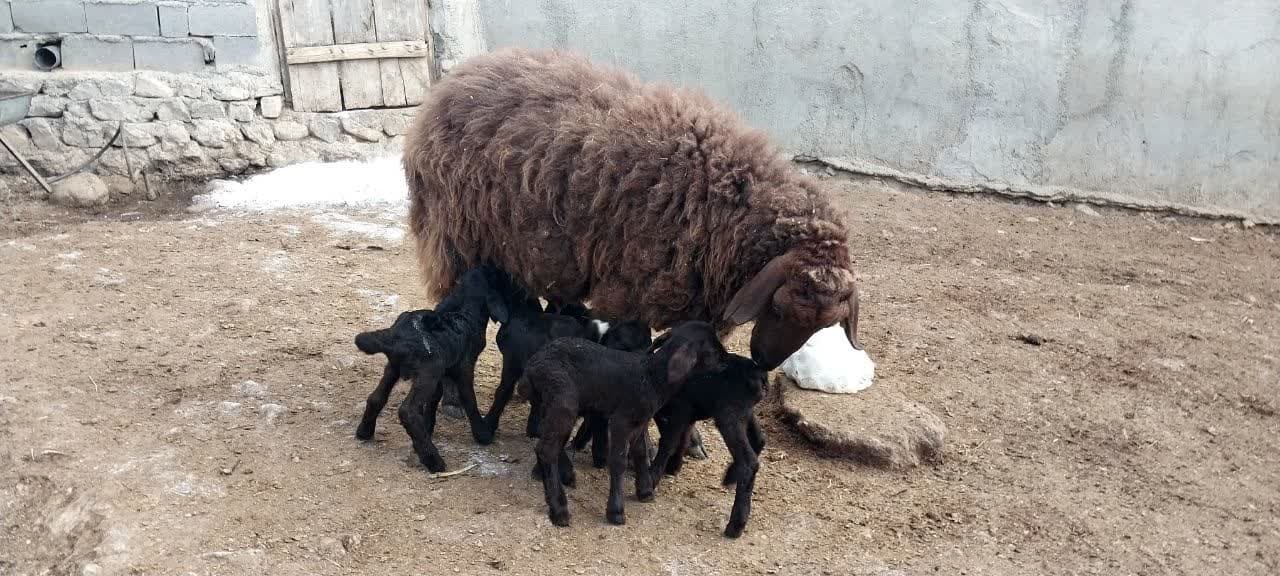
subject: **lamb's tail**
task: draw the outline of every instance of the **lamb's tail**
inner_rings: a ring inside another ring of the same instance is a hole
[[[363,353],[370,354],[386,353],[388,341],[391,336],[391,329],[384,329],[359,333],[355,338],[355,344]]]

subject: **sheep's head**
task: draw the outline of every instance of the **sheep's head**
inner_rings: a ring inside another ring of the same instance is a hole
[[[841,321],[853,348],[861,350],[862,346],[857,339],[858,297],[852,273],[848,269],[808,263],[793,250],[771,260],[763,269],[735,294],[724,313],[724,318],[735,326],[755,320],[750,343],[752,359],[765,369],[774,369],[796,351],[816,332]]]

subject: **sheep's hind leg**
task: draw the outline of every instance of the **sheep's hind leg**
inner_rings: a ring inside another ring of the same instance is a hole
[[[411,439],[414,450],[422,464],[433,473],[446,471],[445,464],[432,440],[436,418],[436,413],[442,394],[443,383],[436,379],[420,375],[415,380],[409,393],[398,409],[401,422]]]
[[[368,397],[366,401],[366,407],[359,425],[354,436],[359,440],[366,441],[372,439],[375,431],[376,421],[387,402],[390,393],[400,378],[400,371],[399,366],[396,362],[388,361],[378,386]]]
[[[441,409],[441,413],[452,419],[462,419],[466,417],[466,413],[464,410],[457,390],[452,387],[447,387],[444,391],[443,402]]]
[[[649,441],[646,428],[642,427],[634,436],[630,443],[629,450],[631,458],[631,462],[635,477],[635,487],[637,499],[642,502],[654,502],[654,481],[648,465]]]
[[[548,510],[549,519],[556,526],[569,526],[570,518],[562,477],[562,467],[567,457],[565,450],[565,444],[572,429],[573,419],[570,414],[556,414],[544,421],[547,425],[536,446],[536,467],[541,473],[544,489],[544,495]]]
[[[623,421],[611,419],[609,423],[609,445],[608,464],[610,479],[609,492],[606,510],[606,518],[608,522],[617,525],[624,525],[626,521],[623,497],[623,483],[628,454],[630,449],[632,433],[639,433],[636,428]]]

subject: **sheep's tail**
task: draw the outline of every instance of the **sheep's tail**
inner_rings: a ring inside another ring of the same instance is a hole
[[[355,338],[355,344],[359,350],[370,355],[386,352],[388,340],[391,336],[392,329],[383,329],[359,333]]]

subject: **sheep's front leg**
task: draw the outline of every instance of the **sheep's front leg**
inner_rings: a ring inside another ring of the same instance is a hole
[[[606,510],[606,518],[608,522],[617,525],[622,525],[626,524],[623,493],[623,484],[627,458],[633,434],[637,432],[636,427],[620,419],[610,419],[609,426],[609,443],[608,466],[610,478],[609,493]]]
[[[400,378],[400,369],[398,363],[389,360],[384,368],[383,374],[377,387],[368,397],[366,401],[366,408],[355,434],[357,439],[366,441],[372,439],[375,431],[376,421],[387,402],[390,393]]]
[[[491,430],[492,434],[496,435],[500,418],[503,413],[513,394],[516,383],[522,370],[515,360],[504,359],[501,376],[500,383],[496,390],[492,405],[485,417],[486,426]]]
[[[458,395],[462,403],[463,409],[469,421],[473,437],[480,445],[487,445],[493,442],[493,432],[487,423],[483,415],[479,412],[474,389],[474,360],[467,362],[463,362],[450,371],[453,380],[457,386]]]
[[[662,477],[669,469],[669,460],[674,456],[678,459],[682,458],[683,454],[677,455],[676,453],[681,447],[682,442],[692,424],[690,411],[681,406],[671,406],[664,418],[658,419],[659,425],[659,439],[657,452],[650,466],[650,472],[655,488],[661,483]]]
[[[411,439],[414,450],[422,464],[433,473],[445,471],[446,466],[432,440],[436,417],[436,411],[442,396],[442,383],[432,377],[420,374],[415,380],[409,393],[399,408],[399,415],[401,422]]]
[[[751,500],[759,465],[757,457],[748,437],[747,423],[740,420],[728,421],[717,419],[716,424],[732,456],[733,460],[724,478],[724,484],[736,484],[735,498],[729,521],[724,532],[725,537],[738,538],[745,528],[751,512]]]
[[[654,502],[654,481],[649,469],[648,462],[649,441],[647,431],[642,427],[631,440],[629,448],[632,466],[635,476],[635,487],[637,499],[642,502]]]
[[[753,412],[749,417],[747,423],[747,436],[753,450],[758,456],[763,450],[766,443],[766,438]]]

